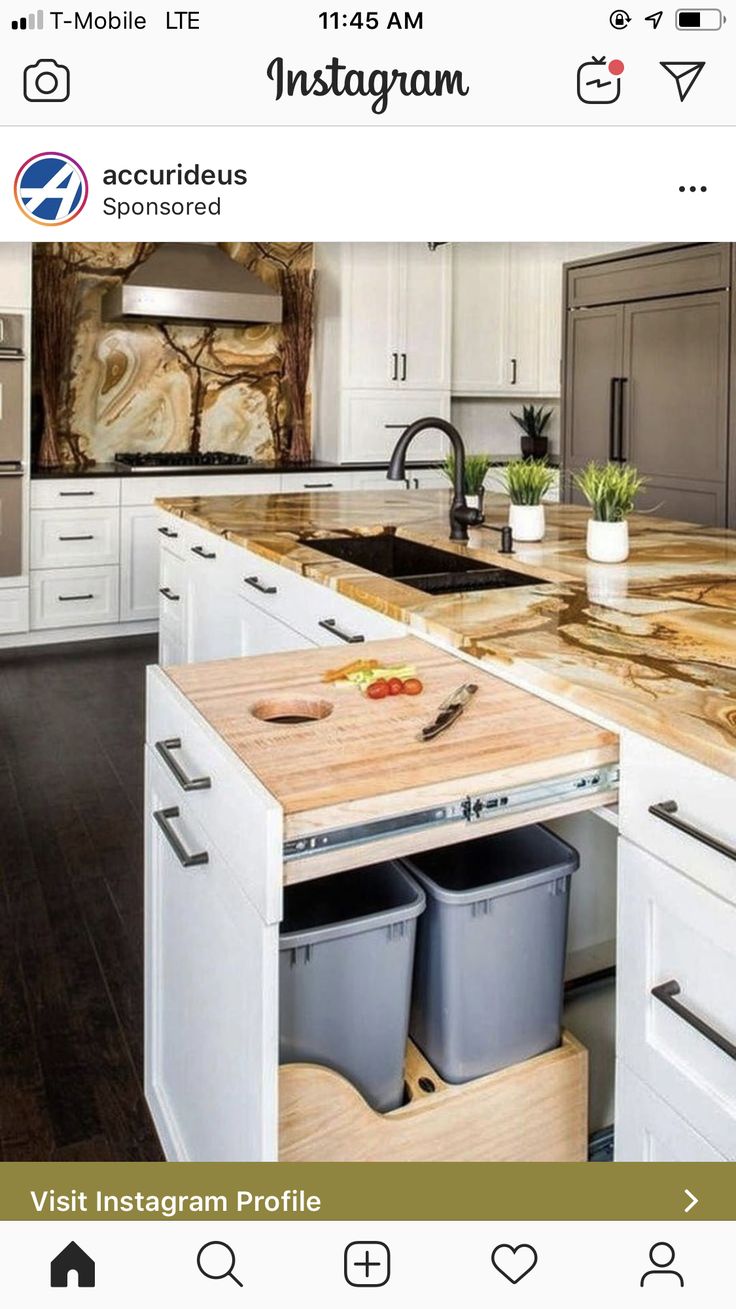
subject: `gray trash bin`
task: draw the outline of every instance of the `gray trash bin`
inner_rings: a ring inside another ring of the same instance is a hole
[[[427,891],[427,910],[420,921],[417,940],[410,1035],[443,1079],[452,1083],[464,1082],[556,1048],[560,1042],[570,876],[579,864],[578,852],[545,828],[535,825],[424,853],[403,864]]]
[[[285,888],[280,945],[280,1062],[311,1062],[328,1066],[349,1078],[375,1110],[388,1111],[401,1105],[417,918],[425,907],[425,894],[397,862],[387,862]]]

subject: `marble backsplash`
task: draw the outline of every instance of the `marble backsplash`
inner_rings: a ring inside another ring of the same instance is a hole
[[[209,325],[105,324],[99,311],[103,292],[149,255],[153,247],[122,243],[65,243],[37,248],[34,255],[34,314],[38,328],[34,345],[34,437],[36,454],[52,433],[52,463],[108,462],[116,451],[226,450],[268,460],[287,457],[292,432],[289,386],[285,371],[284,326],[216,327]],[[310,244],[239,243],[222,245],[229,255],[267,281],[279,285],[285,270],[311,269],[312,249]]]

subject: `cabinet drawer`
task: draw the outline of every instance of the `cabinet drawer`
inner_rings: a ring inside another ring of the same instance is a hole
[[[35,571],[31,577],[31,629],[58,628],[118,622],[119,611],[119,571],[116,566]]]
[[[75,509],[117,506],[120,502],[120,481],[117,477],[103,478],[86,477],[82,478],[38,479],[31,481],[31,509]]]
[[[250,473],[246,474],[224,473],[194,474],[172,476],[131,476],[121,480],[121,504],[130,506],[153,504],[158,498],[229,495],[250,495],[276,493],[280,490],[281,475],[277,473]]]
[[[425,392],[421,391],[396,393],[377,391],[344,393],[342,418],[344,439],[343,455],[344,461],[365,461],[388,462],[399,435],[410,423],[429,414],[450,419],[450,392]],[[428,429],[418,438],[412,450],[412,456],[417,460],[441,458],[445,455],[446,440],[439,431]]]
[[[183,521],[176,516],[159,510],[159,521],[157,525],[157,531],[160,546],[170,553],[183,559],[186,553],[187,529]]]
[[[29,628],[29,592],[27,587],[0,589],[0,636],[26,632]]]
[[[281,484],[281,492],[321,492],[335,490],[349,490],[352,485],[352,473],[343,471],[329,471],[322,473],[317,472],[304,474],[288,473],[282,475]]]
[[[617,984],[619,1056],[690,1124],[730,1160],[736,1158],[736,908],[623,839],[619,843],[619,948]]]
[[[192,820],[199,824],[232,868],[244,890],[267,922],[277,922],[281,915],[282,824],[280,808],[268,791],[243,769],[234,755],[216,739],[205,723],[179,694],[162,671],[154,668],[148,672],[147,739],[149,748],[171,781],[184,821]],[[276,870],[272,877],[267,874],[269,867]]]
[[[396,638],[406,634],[406,629],[403,625],[341,595],[328,587],[318,587],[322,594],[313,593],[304,608],[304,623],[300,614],[300,627],[308,637],[319,645],[338,646],[351,644],[351,638],[361,637],[365,640]]]
[[[187,579],[185,562],[172,553],[167,548],[160,551],[159,592],[159,619],[161,624],[167,626],[170,636],[176,635],[176,640],[181,644],[183,653],[187,599]],[[161,653],[160,662],[166,665],[175,661],[170,658],[165,658]]]
[[[696,881],[736,903],[736,807],[734,801],[736,781],[671,750],[633,734],[623,734],[621,748],[620,830],[622,835],[680,869]],[[729,853],[713,848],[709,841],[719,842]],[[686,824],[685,830],[673,823]]]
[[[671,295],[726,288],[730,285],[730,253],[728,245],[712,243],[687,248],[606,261],[586,266],[568,268],[567,273],[568,307],[577,307],[619,303]]]
[[[617,1162],[725,1162],[725,1156],[721,1154],[619,1060],[616,1075],[615,1156]]]
[[[119,510],[115,507],[80,510],[73,509],[33,510],[31,516],[31,568],[36,569],[115,564],[119,561],[119,537],[120,533]]]

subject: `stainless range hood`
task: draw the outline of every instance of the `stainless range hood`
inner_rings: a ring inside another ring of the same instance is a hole
[[[204,322],[216,324],[255,324],[282,322],[282,300],[280,294],[255,275],[234,261],[215,244],[164,243],[125,280],[106,293],[102,302],[102,317],[105,322]]]

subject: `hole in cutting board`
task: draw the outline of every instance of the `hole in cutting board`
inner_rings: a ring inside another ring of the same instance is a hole
[[[256,702],[250,709],[252,716],[264,722],[280,725],[296,725],[323,720],[331,714],[334,706],[330,701],[312,697],[276,696]]]

